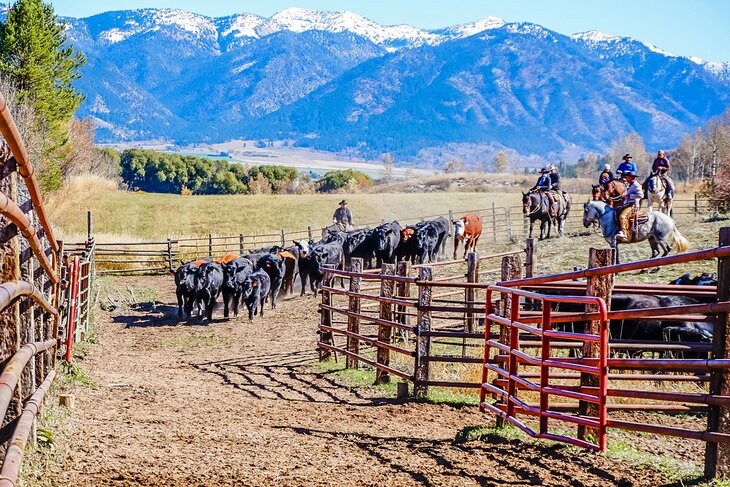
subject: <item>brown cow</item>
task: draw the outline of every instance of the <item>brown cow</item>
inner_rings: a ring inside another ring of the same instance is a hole
[[[293,253],[285,249],[284,251],[274,254],[284,261],[285,270],[282,289],[280,294],[285,296],[293,293],[293,281],[295,276],[298,258]]]
[[[456,259],[458,247],[461,240],[465,241],[465,245],[464,258],[471,251],[476,251],[477,244],[482,232],[483,224],[481,217],[477,213],[473,212],[466,215],[460,219],[452,222],[454,225],[454,246],[453,259]]]

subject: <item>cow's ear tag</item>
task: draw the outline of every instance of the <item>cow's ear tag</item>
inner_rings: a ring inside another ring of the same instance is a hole
[[[257,287],[257,282],[253,282],[252,285],[252,287]]]

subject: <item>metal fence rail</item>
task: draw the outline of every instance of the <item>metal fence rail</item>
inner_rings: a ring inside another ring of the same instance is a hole
[[[0,212],[5,217],[0,224],[0,302],[0,360],[3,364],[0,380],[0,412],[9,428],[13,428],[12,441],[3,458],[0,485],[17,485],[25,444],[43,400],[55,375],[55,364],[59,323],[60,255],[62,244],[54,239],[51,226],[48,220],[32,165],[4,97],[0,93],[0,131],[5,140],[0,150]]]

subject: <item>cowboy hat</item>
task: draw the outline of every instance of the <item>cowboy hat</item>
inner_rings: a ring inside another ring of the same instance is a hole
[[[628,159],[633,157],[628,153],[623,156],[623,160],[627,160]]]
[[[339,205],[347,205],[348,203],[348,201],[343,199],[339,203]]]

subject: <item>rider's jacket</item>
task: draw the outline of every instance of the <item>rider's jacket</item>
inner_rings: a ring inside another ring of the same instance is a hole
[[[340,207],[335,210],[333,217],[333,221],[336,223],[341,223],[345,224],[352,225],[352,213],[350,209],[346,207]]]
[[[630,171],[634,171],[635,173],[638,171],[637,167],[635,163],[631,161],[625,161],[621,163],[617,169],[617,173],[621,174]]]
[[[632,205],[638,205],[643,197],[643,191],[641,186],[635,179],[627,188],[626,193],[624,197],[624,206],[626,207]]]
[[[560,190],[560,175],[556,172],[551,172],[550,174],[549,172],[549,177],[551,184],[551,188],[556,190]]]
[[[551,185],[551,181],[549,176],[547,175],[541,175],[538,180],[534,188],[536,189],[549,190]]]
[[[614,179],[613,173],[609,170],[605,170],[600,174],[599,179],[599,183],[600,185],[604,185]]]
[[[654,161],[652,167],[652,172],[656,173],[660,171],[660,170],[664,170],[668,172],[670,169],[670,163],[666,157],[657,157]]]

